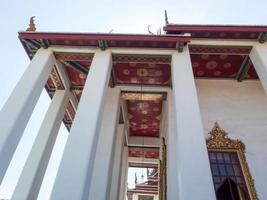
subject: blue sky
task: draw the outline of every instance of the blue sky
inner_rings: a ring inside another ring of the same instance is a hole
[[[236,24],[267,25],[267,0],[223,0],[219,1],[213,0],[164,0],[159,1],[155,0],[136,0],[132,1],[124,0],[100,0],[96,1],[88,0],[48,0],[44,1],[28,0],[0,0],[0,24],[1,28],[0,35],[0,78],[1,82],[0,97],[0,109],[3,107],[5,102],[29,63],[29,60],[17,37],[17,32],[26,29],[28,25],[30,16],[36,16],[36,21],[37,31],[70,32],[108,32],[112,29],[114,33],[147,33],[147,26],[150,25],[153,32],[164,25],[164,9],[167,9],[170,23],[216,24]],[[25,161],[32,145],[35,137],[50,101],[46,93],[44,91],[41,96],[38,104],[26,129],[4,181],[0,188],[0,198],[10,198]],[[44,186],[41,191],[40,199],[48,199],[51,189],[56,171],[67,136],[66,130],[62,126],[49,167],[49,171],[45,177]]]

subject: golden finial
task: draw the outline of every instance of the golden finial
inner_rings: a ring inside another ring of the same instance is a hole
[[[35,15],[34,17],[33,15],[30,19],[29,27],[28,27],[26,31],[30,31],[35,32],[36,28],[34,22]]]

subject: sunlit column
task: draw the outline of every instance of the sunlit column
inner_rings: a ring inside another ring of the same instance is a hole
[[[106,95],[111,69],[111,52],[108,50],[102,51],[98,50],[95,53],[79,104],[69,137],[67,141],[61,162],[50,199],[54,200],[65,199],[87,199],[89,194],[89,190],[91,182],[97,144],[98,142],[98,138],[101,126],[101,122],[104,104],[104,100]]]
[[[55,64],[55,59],[52,50],[48,48],[49,49],[39,49],[13,91],[8,99],[6,103],[0,112],[0,128],[1,132],[0,147],[0,185],[11,160],[29,119],[36,104],[47,80],[54,64]]]
[[[118,200],[119,196],[120,177],[120,172],[122,168],[121,163],[122,157],[122,153],[124,142],[124,135],[125,125],[123,124],[119,124],[117,130],[116,140],[115,147],[114,155],[113,160],[113,164],[111,180],[110,187],[110,196],[109,200]]]
[[[179,195],[178,181],[177,177],[178,175],[177,172],[177,163],[178,159],[177,155],[178,155],[177,137],[176,126],[175,128],[176,122],[176,118],[174,110],[173,93],[172,91],[168,91],[167,100],[166,104],[164,104],[164,110],[166,110],[167,114],[166,126],[167,126],[167,135],[166,139],[167,145],[167,193],[167,199],[171,199],[169,200],[176,199]]]
[[[120,88],[108,88],[105,103],[102,122],[99,138],[97,146],[95,159],[93,165],[94,165],[93,170],[89,194],[89,199],[106,200],[109,196],[111,175],[112,173],[112,164],[116,142],[115,142],[118,123],[119,114],[120,92]]]
[[[66,90],[57,90],[54,95],[47,112],[34,143],[23,170],[19,180],[16,186],[15,191],[12,197],[12,200],[20,200],[37,199],[39,192],[45,173],[58,133],[65,111],[68,104],[70,91]]]
[[[254,45],[249,55],[252,62],[260,79],[262,85],[266,93],[267,93],[267,44],[266,42],[264,43],[258,43]]]
[[[186,46],[181,54],[177,52],[172,55],[172,80],[174,103],[174,108],[171,112],[175,112],[176,117],[177,145],[178,146],[177,153],[177,170],[179,190],[179,199],[201,200],[199,199],[211,200],[215,199],[215,194],[212,179],[208,156],[201,118],[199,107],[197,94],[194,79],[188,47]]]
[[[122,166],[121,168],[120,183],[119,200],[125,200],[126,198],[127,190],[127,186],[128,170],[128,147],[124,147],[123,149],[122,160],[121,164]]]

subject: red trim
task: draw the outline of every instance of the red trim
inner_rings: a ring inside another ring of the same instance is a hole
[[[251,26],[227,25],[168,25],[162,28],[165,31],[199,31],[203,32],[208,31],[213,31],[236,32],[267,32],[267,26]]]
[[[22,39],[57,39],[78,40],[93,40],[122,41],[152,41],[173,42],[190,42],[192,37],[188,36],[179,36],[157,35],[149,35],[139,34],[141,35],[135,34],[113,34],[91,33],[57,33],[37,32],[19,32],[19,38]]]

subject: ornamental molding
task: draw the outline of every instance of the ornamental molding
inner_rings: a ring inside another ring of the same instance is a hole
[[[238,140],[234,140],[229,138],[228,135],[228,133],[223,130],[219,125],[218,122],[215,122],[214,126],[211,131],[210,133],[209,131],[210,136],[207,140],[207,148],[210,149],[216,148],[217,149],[230,149],[228,148],[235,149],[240,149],[243,151],[245,151],[245,145],[242,141]]]
[[[236,152],[238,156],[242,170],[245,179],[249,194],[251,200],[259,200],[256,190],[255,186],[254,181],[251,175],[248,164],[246,160],[245,151],[245,144],[240,140],[235,140],[228,137],[228,133],[223,130],[219,125],[218,122],[215,122],[214,126],[210,132],[209,133],[209,137],[206,141],[208,150],[213,151],[227,151]]]
[[[63,90],[64,88],[64,87],[58,72],[55,66],[54,66],[51,72],[50,77],[52,81],[55,86],[56,89],[59,90]]]

